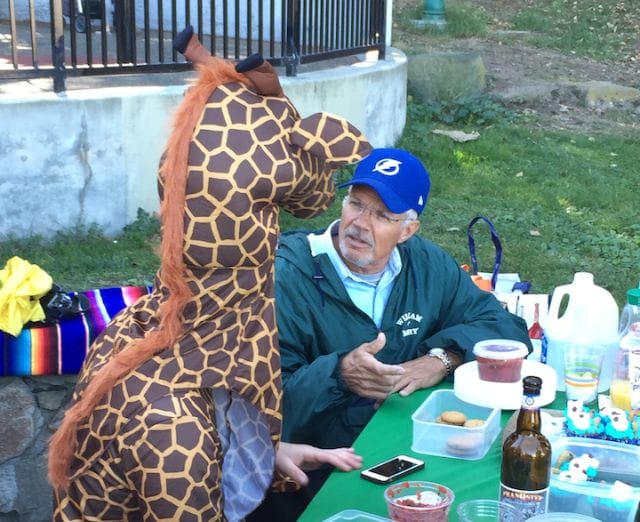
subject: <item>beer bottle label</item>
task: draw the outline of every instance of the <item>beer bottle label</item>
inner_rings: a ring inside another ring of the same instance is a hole
[[[530,491],[515,489],[500,483],[500,500],[513,506],[525,515],[525,520],[536,515],[546,513],[548,505],[549,487],[539,490],[534,490]]]

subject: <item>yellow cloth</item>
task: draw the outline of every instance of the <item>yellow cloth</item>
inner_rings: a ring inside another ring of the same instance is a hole
[[[38,266],[15,256],[8,260],[5,266],[0,272],[0,329],[14,336],[20,333],[25,323],[32,321],[42,321],[45,317],[45,313],[38,300],[52,288],[53,282],[52,277]]]

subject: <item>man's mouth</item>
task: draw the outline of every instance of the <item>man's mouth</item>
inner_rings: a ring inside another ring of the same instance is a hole
[[[346,237],[348,241],[358,248],[366,247],[370,248],[372,246],[370,241],[363,239],[360,235],[348,234],[347,233]]]

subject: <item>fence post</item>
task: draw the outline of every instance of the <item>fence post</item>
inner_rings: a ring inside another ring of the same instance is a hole
[[[283,60],[286,70],[286,76],[296,76],[297,72],[297,66],[300,60],[298,52],[300,41],[300,0],[289,0],[287,3],[286,35],[285,52]]]
[[[53,84],[53,89],[55,93],[60,93],[66,91],[65,81],[66,77],[65,60],[64,29],[62,0],[51,0],[51,5],[52,45]]]
[[[136,63],[136,34],[135,11],[135,4],[133,0],[115,0],[114,22],[116,33],[117,60],[119,64],[126,63]]]

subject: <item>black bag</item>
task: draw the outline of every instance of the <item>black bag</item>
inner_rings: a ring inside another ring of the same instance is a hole
[[[54,283],[50,291],[41,298],[40,302],[45,314],[45,323],[53,323],[63,319],[69,318],[88,310],[90,302],[86,296],[78,294],[69,294],[64,291],[62,287]]]

